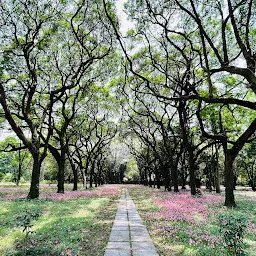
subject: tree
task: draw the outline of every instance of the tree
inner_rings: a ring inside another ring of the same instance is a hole
[[[39,194],[39,187],[40,167],[47,153],[48,143],[53,131],[53,111],[59,103],[68,101],[66,96],[71,89],[84,82],[82,78],[87,75],[86,79],[92,83],[96,77],[100,76],[101,65],[100,61],[112,52],[113,48],[109,25],[104,17],[103,7],[96,1],[83,1],[79,3],[56,2],[46,0],[29,2],[25,1],[2,1],[1,6],[1,54],[2,52],[0,71],[0,101],[5,118],[9,123],[12,129],[31,153],[34,161],[31,182],[31,186],[28,198],[37,198]],[[62,166],[60,170],[58,191],[64,192]],[[64,160],[67,146],[62,144],[64,151],[61,155]],[[30,140],[30,133],[33,139]]]
[[[181,1],[132,1],[127,2],[127,9],[131,17],[136,23],[136,31],[130,35],[139,35],[139,39],[144,38],[142,42],[148,44],[143,55],[148,57],[151,71],[153,66],[155,71],[148,73],[143,73],[138,65],[129,55],[121,39],[121,36],[117,28],[115,31],[127,60],[130,72],[141,80],[141,84],[149,91],[143,90],[149,95],[153,95],[163,100],[171,102],[193,102],[198,105],[194,112],[197,116],[202,135],[207,138],[223,145],[225,159],[225,178],[226,182],[225,197],[225,206],[236,206],[233,193],[234,183],[233,163],[237,155],[246,142],[250,141],[256,129],[256,120],[254,115],[247,127],[230,134],[228,127],[221,127],[217,134],[211,133],[203,127],[207,120],[202,116],[203,109],[206,105],[217,106],[229,106],[232,112],[237,106],[245,111],[255,110],[255,104],[250,96],[255,94],[255,55],[252,50],[254,46],[253,34],[255,29],[255,15],[253,11],[254,1],[227,2],[217,1]],[[164,74],[166,78],[159,83],[152,79],[157,73]],[[175,93],[177,85],[185,92],[178,95],[174,93],[167,94],[164,89]],[[227,78],[232,78],[232,88],[224,88],[227,83]],[[244,59],[245,67],[239,67],[237,62]],[[183,83],[177,83],[176,78],[184,76]],[[164,50],[157,55],[155,53],[161,46]],[[240,93],[235,90],[236,84],[241,88]],[[160,57],[162,52],[166,55],[165,59]],[[177,68],[167,62],[176,63]],[[112,24],[115,28],[116,23],[112,18]],[[224,124],[222,119],[219,124]],[[171,52],[173,57],[169,58]],[[156,84],[161,85],[156,88]]]
[[[28,197],[32,199],[39,197],[39,187],[40,167],[46,155],[47,147],[40,151],[41,143],[39,133],[44,131],[43,124],[46,118],[49,107],[52,103],[51,97],[45,96],[49,89],[49,85],[46,81],[48,76],[45,73],[45,59],[49,58],[47,47],[52,35],[56,29],[56,19],[58,15],[56,3],[45,1],[32,1],[28,7],[27,1],[2,1],[1,6],[1,33],[1,51],[2,55],[1,59],[0,76],[0,102],[6,119],[9,123],[12,129],[30,152],[33,158],[33,167],[32,172],[31,185]],[[49,139],[49,133],[46,137]],[[32,138],[30,141],[30,134]]]

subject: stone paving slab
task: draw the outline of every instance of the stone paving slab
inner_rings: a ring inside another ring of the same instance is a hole
[[[128,242],[118,241],[114,241],[116,242],[109,241],[108,243],[108,247],[106,248],[111,249],[130,249],[130,244],[129,240]]]
[[[113,236],[115,235],[111,236],[110,235],[109,241],[113,241],[111,242],[116,241],[124,242],[128,241],[129,243],[130,239],[129,232],[127,235],[119,236]]]
[[[105,254],[105,256],[131,256],[131,252],[129,248],[129,250],[124,250],[110,249],[106,249]]]
[[[150,241],[146,241],[142,243],[142,242],[133,241],[132,243],[132,247],[135,251],[136,249],[145,250],[156,251],[154,244]]]
[[[119,225],[115,225],[112,227],[112,231],[129,231],[129,226],[127,225],[128,226]]]
[[[148,235],[148,232],[146,231],[142,231],[140,232],[131,230],[130,232],[131,236],[136,236],[141,235],[139,236],[144,236]]]
[[[132,255],[135,256],[159,256],[159,255],[156,251],[140,250],[133,250],[133,251]]]
[[[142,220],[136,209],[135,205],[132,200],[128,194],[127,190],[123,190],[119,202],[118,208],[113,225],[109,240],[104,256],[159,256],[146,228],[143,224]]]
[[[143,232],[148,232],[145,226],[130,226],[130,230],[135,232],[135,231],[139,233],[140,234]]]
[[[120,231],[114,230],[116,231],[111,231],[110,237],[113,236],[128,236],[129,238],[129,231],[128,230],[126,231],[122,231],[118,230]]]
[[[135,235],[137,236],[131,236],[131,241],[135,241],[139,242],[146,241],[146,242],[151,241],[150,236],[148,235],[142,235],[144,236],[140,235]]]

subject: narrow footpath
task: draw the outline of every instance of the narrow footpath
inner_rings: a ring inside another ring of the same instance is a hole
[[[141,219],[135,206],[133,201],[129,195],[127,190],[123,189],[122,192],[118,207],[115,220],[112,229],[107,247],[105,252],[105,256],[159,256],[146,228],[143,224]]]

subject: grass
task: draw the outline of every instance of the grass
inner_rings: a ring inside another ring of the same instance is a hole
[[[28,190],[27,186],[16,188],[7,184],[0,185],[0,197],[1,201],[0,216],[0,255],[7,256],[22,255],[23,240],[25,235],[20,227],[17,226],[17,217],[27,211],[32,211],[39,210],[41,214],[38,220],[32,221],[32,229],[33,233],[29,235],[27,247],[27,255],[33,255],[38,256],[43,255],[47,256],[70,255],[102,256],[106,247],[117,208],[119,196],[119,190],[117,186],[105,186],[86,191],[76,192],[68,191],[63,195],[59,195],[55,194],[56,186],[43,185],[40,190],[42,198],[35,200],[27,200],[20,195],[26,195]]]
[[[114,218],[120,193],[120,186],[105,186],[84,191],[71,192],[72,186],[67,184],[67,192],[63,195],[55,193],[57,186],[42,184],[40,191],[40,200],[25,200],[28,190],[28,185],[23,185],[17,188],[14,184],[0,184],[0,255],[7,256],[17,256],[22,254],[24,235],[21,228],[17,226],[17,217],[28,211],[40,210],[40,219],[32,221],[32,229],[33,233],[29,235],[27,246],[27,255],[41,256],[39,255],[52,256],[64,255],[71,256],[102,256],[106,247]],[[218,214],[223,213],[235,215],[243,214],[248,221],[244,241],[244,255],[256,256],[256,193],[250,191],[236,190],[237,209],[228,209],[223,206],[224,196],[213,193],[203,192],[203,198],[191,197],[189,190],[178,193],[168,192],[142,186],[132,185],[127,187],[131,196],[153,239],[161,256],[186,256],[193,255],[197,256],[204,255],[211,256],[232,255],[232,253],[224,243],[224,239],[219,230]]]
[[[221,213],[238,216],[242,214],[245,215],[248,221],[244,239],[244,255],[252,256],[256,256],[256,193],[248,191],[236,191],[236,198],[238,206],[236,209],[228,209],[223,206],[224,200],[223,195],[218,195],[204,191],[203,197],[199,198],[191,196],[189,191],[181,191],[180,193],[166,192],[143,186],[129,186],[129,192],[136,205],[137,208],[146,225],[153,240],[161,256],[167,256],[171,255],[175,256],[204,255],[210,256],[231,255],[235,255],[228,246],[225,245],[224,236],[220,233],[219,222],[217,216]]]

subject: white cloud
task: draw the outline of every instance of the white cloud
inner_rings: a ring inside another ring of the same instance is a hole
[[[129,22],[127,14],[124,11],[124,3],[127,1],[125,0],[117,0],[116,3],[117,15],[119,19],[120,23],[120,33],[121,31],[122,35],[125,35],[128,30],[132,28],[134,28],[134,24],[130,21]]]

